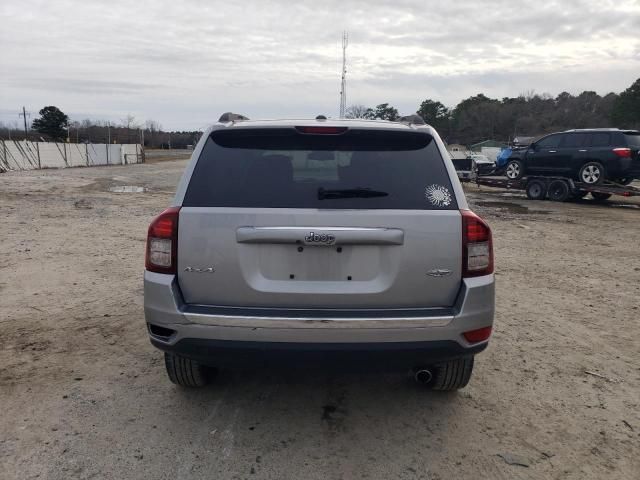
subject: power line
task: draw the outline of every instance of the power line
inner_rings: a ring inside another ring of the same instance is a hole
[[[340,102],[340,118],[345,118],[346,104],[347,99],[346,96],[346,76],[347,72],[346,63],[346,51],[348,44],[348,35],[347,31],[343,31],[342,42],[343,60],[341,81]]]

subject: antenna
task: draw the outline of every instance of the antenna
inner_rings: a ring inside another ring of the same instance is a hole
[[[345,118],[346,103],[347,99],[346,94],[346,75],[347,71],[346,66],[346,51],[348,44],[348,35],[347,31],[343,31],[342,41],[343,61],[341,81],[340,102],[340,118]]]

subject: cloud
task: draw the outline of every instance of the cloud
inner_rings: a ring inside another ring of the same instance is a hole
[[[98,119],[134,113],[139,119],[154,118],[167,127],[179,129],[196,128],[216,118],[221,111],[240,110],[256,117],[311,116],[321,112],[336,116],[338,105],[341,31],[349,30],[348,99],[369,105],[389,101],[405,111],[414,109],[425,98],[434,98],[452,106],[465,97],[482,91],[495,97],[512,96],[531,89],[556,94],[564,90],[576,93],[585,88],[603,93],[625,89],[640,73],[640,36],[636,34],[640,18],[640,4],[635,0],[513,2],[500,0],[474,1],[351,0],[297,1],[139,1],[5,0],[0,7],[2,59],[0,70],[0,104],[4,110],[24,104],[36,112],[42,105],[55,104],[68,113],[89,112]]]
[[[82,79],[76,78],[64,78],[50,77],[44,78],[36,75],[20,79],[13,77],[9,83],[10,86],[57,93],[61,92],[69,94],[85,95],[139,94],[144,91],[162,88],[166,88],[166,86],[148,83],[138,83],[125,81],[111,80],[101,80],[89,78]]]

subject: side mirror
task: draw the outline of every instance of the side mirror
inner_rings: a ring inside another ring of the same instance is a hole
[[[529,149],[530,151],[534,152],[538,150],[538,148],[536,144],[535,143],[531,143],[533,144],[530,144]]]

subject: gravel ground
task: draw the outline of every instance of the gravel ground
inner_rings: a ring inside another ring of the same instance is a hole
[[[272,372],[223,373],[211,388],[186,392],[167,382],[160,354],[147,341],[142,308],[142,282],[144,240],[149,220],[168,203],[186,161],[169,161],[153,164],[0,174],[0,328],[0,479],[302,478],[513,479],[539,478],[588,479],[632,479],[640,473],[640,326],[639,201],[624,199],[603,204],[532,202],[516,193],[468,187],[469,200],[494,228],[497,272],[497,313],[495,333],[488,349],[478,357],[470,386],[457,393],[428,392],[401,375],[319,373],[307,376]],[[114,193],[110,188],[127,185],[147,187],[145,193]]]

